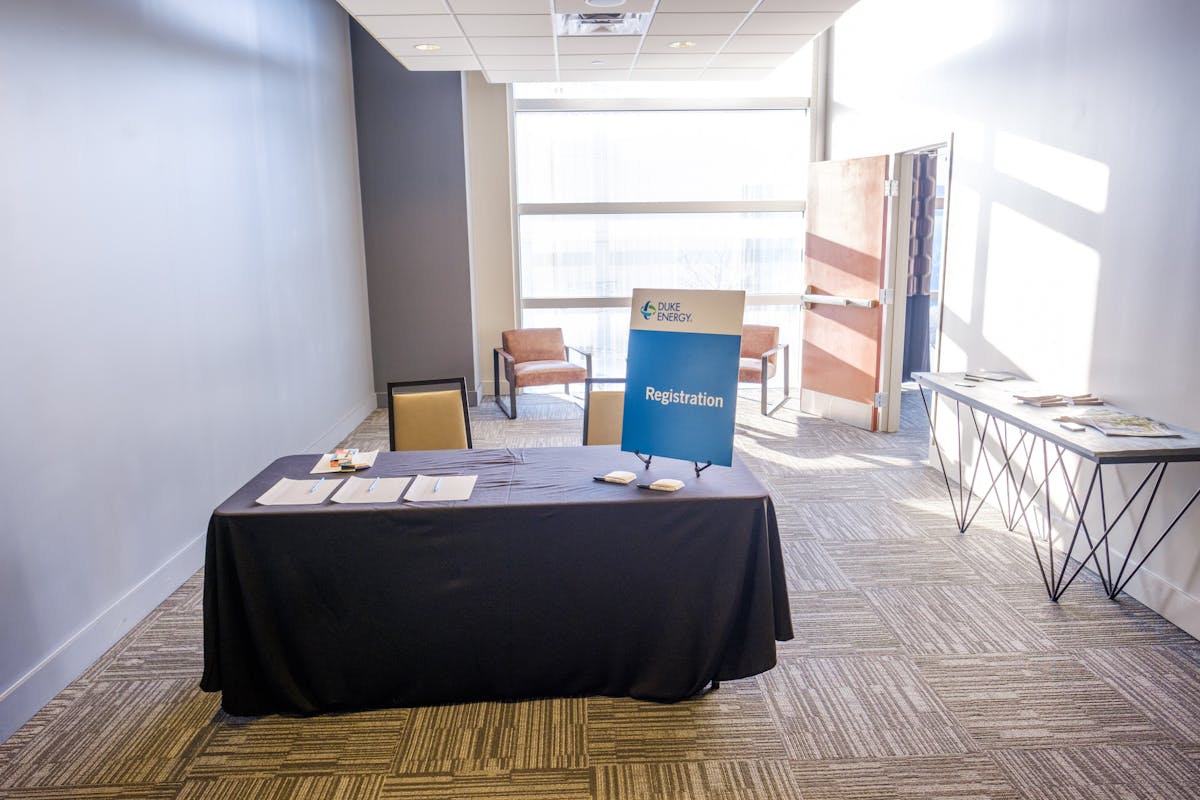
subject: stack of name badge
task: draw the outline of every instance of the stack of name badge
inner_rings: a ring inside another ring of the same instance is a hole
[[[352,472],[365,467],[356,464],[355,460],[359,453],[358,448],[347,449],[339,448],[332,453],[329,462],[329,466],[343,472]]]

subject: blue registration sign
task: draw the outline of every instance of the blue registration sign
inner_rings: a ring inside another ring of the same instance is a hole
[[[633,293],[621,450],[728,466],[732,463],[736,394],[745,292],[731,291],[637,289]]]

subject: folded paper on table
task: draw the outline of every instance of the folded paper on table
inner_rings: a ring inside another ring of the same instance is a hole
[[[416,475],[405,497],[405,501],[422,502],[440,502],[465,500],[469,499],[478,476],[474,475],[462,476],[434,476]]]
[[[323,478],[316,480],[295,480],[281,477],[273,486],[256,499],[256,503],[262,505],[314,505],[323,503],[342,481],[338,479]]]
[[[601,478],[603,482],[615,483],[624,485],[630,483],[636,479],[636,474],[632,472],[617,470],[608,473]]]
[[[401,496],[411,480],[411,477],[369,478],[348,477],[339,491],[332,496],[331,500],[336,503],[395,503]]]
[[[645,486],[647,488],[659,491],[666,491],[671,492],[679,490],[685,486],[682,480],[665,478],[656,480]]]

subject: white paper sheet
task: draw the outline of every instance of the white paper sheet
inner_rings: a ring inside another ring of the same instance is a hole
[[[263,505],[313,505],[323,503],[342,481],[341,479],[322,478],[317,480],[295,480],[281,477],[272,487],[256,499],[256,503]]]
[[[403,493],[405,488],[413,478],[409,477],[369,478],[348,477],[344,484],[331,498],[334,503],[395,503]]]
[[[335,473],[341,472],[340,468],[331,467],[329,463],[334,454],[327,453],[322,455],[314,467],[310,470],[310,474]],[[354,462],[356,466],[362,465],[363,468],[373,466],[379,451],[375,450],[360,452],[354,456]]]
[[[405,497],[405,501],[422,502],[441,502],[463,500],[469,499],[477,479],[476,475],[460,476],[432,476],[416,475]]]

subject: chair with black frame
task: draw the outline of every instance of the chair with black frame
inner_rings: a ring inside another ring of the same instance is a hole
[[[769,416],[779,409],[786,401],[790,393],[789,344],[779,344],[779,327],[747,324],[742,329],[738,382],[759,383],[761,387],[761,414]],[[775,406],[768,408],[768,380],[776,374],[776,355],[782,351],[783,357],[783,397]]]
[[[585,382],[583,432],[582,445],[620,444],[622,432],[625,378],[587,378]],[[594,388],[598,386],[613,386],[618,388]]]
[[[565,345],[561,328],[528,328],[504,331],[502,335],[502,346],[494,350],[493,356],[495,401],[511,420],[517,417],[516,397],[518,388],[562,384],[565,392],[569,391],[569,384],[582,382],[591,377],[592,365],[591,354],[579,348]],[[500,380],[500,361],[504,361],[504,377],[508,384],[509,403],[507,409],[501,399]],[[585,358],[586,367],[568,361],[572,350]]]
[[[389,434],[390,449],[394,451],[468,449],[473,447],[468,411],[465,378],[460,377],[409,381],[395,381],[387,383]]]

